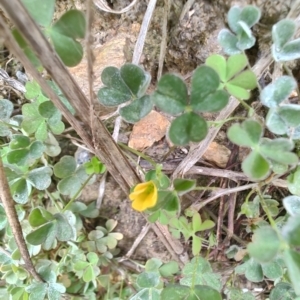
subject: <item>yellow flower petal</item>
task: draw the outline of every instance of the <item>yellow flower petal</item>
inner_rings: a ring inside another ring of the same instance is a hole
[[[129,195],[129,199],[133,201],[132,204],[133,209],[137,210],[138,211],[143,211],[156,205],[158,195],[157,194],[157,189],[153,181],[149,181],[144,183],[139,184],[134,188],[133,192]]]

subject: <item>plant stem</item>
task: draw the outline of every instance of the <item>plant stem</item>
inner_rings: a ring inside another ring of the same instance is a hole
[[[156,162],[150,158],[150,157],[139,151],[129,147],[126,145],[122,143],[118,142],[118,145],[122,148],[131,152],[141,157],[147,161],[155,168],[156,168]]]
[[[83,189],[94,175],[95,174],[91,174],[85,181],[81,186],[74,196],[73,196],[63,209],[62,212],[62,213],[66,211],[77,198]]]

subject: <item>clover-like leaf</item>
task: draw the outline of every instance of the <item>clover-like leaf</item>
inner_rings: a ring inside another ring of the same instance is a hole
[[[260,180],[265,179],[268,175],[270,171],[270,165],[269,163],[260,153],[256,151],[252,151],[246,158],[243,162],[242,165],[242,169],[245,174],[251,178],[258,180]]]
[[[220,83],[220,79],[217,72],[212,68],[206,65],[202,65],[196,69],[192,77],[190,102],[191,106],[194,111],[205,112],[215,112],[220,110],[226,106],[228,102],[229,96],[226,92],[222,90],[218,90]]]
[[[124,64],[120,69],[120,74],[123,79],[125,83],[133,94],[137,97],[142,97],[145,93],[150,83],[151,78],[150,74],[146,72],[140,67],[136,65],[132,64]]]
[[[230,94],[239,99],[249,99],[250,95],[249,90],[255,88],[257,84],[256,76],[252,71],[248,70],[241,72],[247,65],[248,63],[247,57],[243,54],[237,54],[229,57],[226,63],[225,58],[219,55],[212,55],[206,59],[206,65],[210,66],[217,72],[220,77],[222,84]]]
[[[297,163],[298,162],[298,158],[296,154],[291,152],[291,151],[294,147],[294,143],[288,139],[284,138],[278,138],[274,140],[266,139],[268,138],[264,138],[261,140],[260,147],[260,153],[265,157],[271,160],[281,164],[288,165],[292,165]]]
[[[36,0],[22,0],[22,2],[35,22],[36,22],[40,25],[45,27],[49,26],[52,20],[54,12],[55,4],[55,0],[42,1]]]
[[[162,76],[157,85],[157,89],[151,96],[156,106],[163,111],[168,113],[172,115],[176,115],[184,111],[187,104],[187,98],[188,94],[186,85],[183,80],[179,77],[175,75],[171,74],[167,74]]]
[[[278,113],[278,114],[287,125],[293,127],[298,127],[300,124],[300,105],[296,104],[286,104],[288,105],[283,105],[279,107],[277,111]]]
[[[58,177],[59,178],[64,178],[69,176],[75,172],[77,166],[75,158],[71,156],[63,156],[58,163],[55,164],[53,169],[54,173],[54,175]]]
[[[248,245],[247,249],[250,255],[259,261],[264,263],[272,261],[277,254],[279,250],[280,246],[280,241],[278,235],[274,229],[268,226],[264,226],[256,230],[252,238],[252,242],[248,244]]]
[[[234,143],[240,146],[254,147],[258,145],[261,137],[262,137],[263,131],[262,127],[257,121],[249,119],[247,119],[241,124],[235,124],[230,127],[227,133],[229,139]]]
[[[81,45],[76,39],[83,39],[85,35],[86,27],[86,23],[84,14],[80,11],[76,10],[69,10],[53,25],[50,31],[50,36],[56,51],[66,66],[72,67],[78,64],[81,60],[83,56],[83,49]]]
[[[184,179],[179,178],[175,179],[173,183],[174,187],[175,190],[181,195],[190,191],[194,189],[196,185],[196,181],[194,180]]]
[[[55,230],[55,224],[52,222],[47,222],[47,223],[41,226],[37,229],[28,234],[26,237],[27,242],[33,245],[41,245],[47,238],[50,232]]]
[[[271,108],[268,113],[266,119],[266,125],[269,130],[274,133],[280,135],[287,134],[289,130],[289,128],[283,120],[279,115],[277,111],[277,108]]]
[[[238,38],[232,33],[227,29],[221,29],[218,35],[218,41],[224,50],[226,54],[231,55],[233,55],[241,53],[241,51],[238,47],[237,45],[238,43]]]
[[[300,215],[300,198],[299,196],[295,196],[291,195],[293,196],[288,196],[283,199],[283,204],[285,208],[289,214],[289,215],[294,216]]]
[[[36,227],[40,226],[44,224],[53,219],[53,215],[50,213],[45,209],[41,207],[36,207],[31,211],[29,215],[28,220],[31,226]]]
[[[30,195],[31,191],[31,185],[27,183],[27,182],[24,178],[20,178],[20,179],[16,181],[12,184],[11,183],[10,188],[14,201],[20,204],[23,204],[27,202],[28,200],[28,196]]]
[[[286,265],[288,271],[289,277],[294,288],[296,295],[299,295],[300,293],[299,278],[300,280],[300,254],[294,250],[290,249],[286,249],[283,254],[283,258]]]
[[[136,123],[148,114],[149,114],[153,107],[153,104],[151,99],[150,96],[146,95],[135,100],[128,105],[124,107],[122,107],[119,111],[120,114],[125,121],[129,123]]]
[[[185,113],[175,119],[172,123],[169,130],[169,135],[170,139],[174,144],[179,145],[184,145],[190,142],[198,142],[205,138],[206,134],[207,136],[208,129],[206,121],[201,117],[195,113],[191,112],[189,113]]]
[[[272,31],[272,36],[273,40],[272,51],[273,56],[276,61],[287,61],[297,59],[300,57],[300,39],[297,39],[290,41],[294,35],[296,27],[294,20],[283,19],[273,26]]]
[[[51,183],[52,169],[49,167],[39,167],[41,168],[37,168],[30,171],[27,176],[27,181],[38,190],[43,190],[47,189],[50,185]]]
[[[138,98],[142,97],[147,89],[151,79],[150,74],[146,72],[141,68],[133,64],[126,64],[119,69],[115,67],[108,67],[104,69],[101,75],[102,82],[105,86],[98,91],[98,98],[101,104],[108,106],[116,106],[125,102]]]
[[[296,29],[296,25],[294,21],[289,19],[284,19],[282,20],[281,20],[272,27],[272,38],[274,43],[276,47],[281,48],[292,38],[294,34]]]

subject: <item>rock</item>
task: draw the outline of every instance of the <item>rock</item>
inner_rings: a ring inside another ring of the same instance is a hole
[[[145,117],[134,125],[129,141],[128,145],[132,148],[137,150],[142,151],[146,148],[150,147],[156,142],[162,139],[165,135],[168,127],[170,123],[166,117],[155,111],[153,111]]]
[[[212,142],[209,146],[206,152],[204,153],[203,158],[204,159],[208,161],[212,162],[218,166],[222,168],[225,168],[229,158],[231,151],[226,147],[215,142]]]

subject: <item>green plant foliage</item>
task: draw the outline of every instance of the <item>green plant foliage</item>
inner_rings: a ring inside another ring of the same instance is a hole
[[[187,263],[184,267],[182,272],[183,276],[180,280],[180,284],[192,287],[195,285],[203,285],[212,288],[217,291],[221,291],[222,286],[220,280],[220,275],[213,273],[212,269],[209,262],[205,259],[201,257],[197,256],[192,259],[190,263]]]
[[[272,54],[275,61],[288,61],[300,58],[300,39],[296,39],[291,41],[295,33],[296,29],[296,25],[294,21],[289,19],[284,19],[276,23],[272,28],[272,37],[273,41],[272,50]]]
[[[220,44],[223,48],[226,54],[231,55],[237,54],[245,50],[250,48],[254,45],[256,40],[253,36],[250,28],[252,27],[259,21],[261,14],[260,10],[257,7],[248,5],[243,8],[237,6],[233,6],[228,13],[228,23],[230,30],[226,29],[221,30],[218,36],[218,40]]]
[[[79,278],[82,278],[84,282],[89,282],[95,280],[96,277],[100,274],[100,270],[97,266],[98,261],[98,257],[96,253],[92,252],[88,252],[86,256],[86,260],[82,260],[80,259],[75,262],[74,267],[76,274]]]
[[[12,102],[6,99],[1,99],[0,102],[0,137],[4,137],[10,134],[10,126],[9,128],[10,118],[14,108]]]
[[[237,288],[233,288],[229,287],[225,292],[226,294],[230,300],[241,300],[239,299],[248,300],[255,300],[255,296],[253,295],[249,292],[244,292]]]
[[[294,300],[296,297],[296,295],[293,288],[290,283],[284,282],[279,282],[279,283],[275,285],[270,294],[270,300],[279,300],[283,299],[290,300]]]
[[[25,173],[20,169],[16,168],[12,166],[5,167],[5,171],[10,187],[13,199],[18,203],[25,204],[28,200],[28,198],[31,193],[32,187],[34,187],[39,190],[45,190],[50,186],[51,182],[52,169],[49,167],[42,167],[31,170],[27,170]]]
[[[229,139],[234,143],[241,146],[251,147],[252,151],[242,163],[242,168],[245,174],[250,177],[259,180],[266,178],[270,171],[272,164],[278,164],[283,166],[294,165],[296,164],[298,160],[297,156],[290,151],[294,148],[294,144],[289,140],[284,138],[280,138],[272,140],[266,138],[262,138],[263,133],[262,126],[256,121],[249,119],[240,124],[235,124],[230,127],[227,134]],[[278,168],[279,172],[281,170],[286,170],[286,168]]]
[[[300,294],[299,277],[300,279],[300,254],[294,250],[288,249],[286,250],[285,250],[283,254],[283,258],[285,262],[291,282],[294,288],[296,295],[299,296]]]
[[[85,38],[86,22],[84,14],[80,11],[76,10],[70,10],[61,16],[59,20],[54,23],[50,30],[50,34],[51,40],[57,53],[66,66],[71,67],[76,66],[81,60],[83,56],[83,49],[81,44],[76,40]]]
[[[169,137],[172,142],[177,145],[185,145],[191,142],[198,142],[206,137],[208,131],[208,127],[206,121],[200,116],[192,112],[188,112],[190,113],[185,113],[175,119],[171,124],[169,131]]]
[[[22,2],[35,22],[42,26],[47,27],[51,24],[54,12],[55,4],[55,0],[42,1],[36,0],[22,0]]]
[[[85,182],[89,179],[91,175],[90,176],[86,173],[84,165],[78,167],[75,158],[71,156],[63,156],[58,163],[55,164],[53,170],[55,176],[61,179],[57,186],[58,189],[62,195],[69,195],[69,197],[73,197],[80,192],[80,187],[82,187]],[[88,183],[92,183],[91,179]]]
[[[76,239],[75,223],[76,219],[74,215],[71,211],[66,211],[63,213],[59,213],[52,215],[49,213],[47,213],[43,210],[39,209],[41,211],[33,210],[29,217],[30,225],[38,228],[33,231],[26,236],[27,242],[33,245],[38,245],[43,244],[43,248],[46,250],[50,250],[56,246],[56,239],[59,241],[67,241]],[[43,215],[43,219],[39,218]]]
[[[150,84],[151,76],[141,68],[133,64],[126,64],[119,69],[115,67],[108,67],[104,69],[101,75],[101,79],[105,87],[100,89],[98,93],[98,98],[101,104],[108,106],[115,106],[129,101],[133,101],[130,104],[120,109],[120,114],[127,122],[134,123],[136,122],[148,114],[151,110],[153,106],[152,101],[149,96],[145,95],[146,90]]]
[[[296,216],[300,215],[300,197],[298,196],[288,196],[283,199],[283,204],[288,213],[292,216]]]
[[[95,174],[102,174],[106,171],[106,167],[105,166],[98,158],[94,156],[90,161],[84,164],[85,170],[88,175]]]
[[[182,179],[178,178],[173,181],[174,188],[180,196],[194,189],[196,185],[196,181],[194,180]]]
[[[220,293],[211,287],[207,286],[197,285],[194,287],[189,287],[182,285],[169,285],[163,290],[161,295],[161,299],[165,299],[184,300],[184,299],[191,300],[208,300],[210,299],[221,300],[222,298]]]
[[[206,65],[210,66],[217,72],[220,78],[222,86],[227,90],[229,94],[239,99],[250,99],[250,94],[249,90],[251,90],[255,88],[257,84],[256,82],[257,80],[255,74],[250,70],[242,71],[248,64],[248,58],[243,54],[238,54],[230,56],[227,61],[223,56],[215,54],[208,57],[206,61]]]
[[[280,241],[278,236],[276,232],[270,227],[263,227],[256,230],[252,238],[253,242],[249,244],[247,248],[250,255],[259,261],[264,263],[269,262],[276,256],[279,250],[280,246]]]

